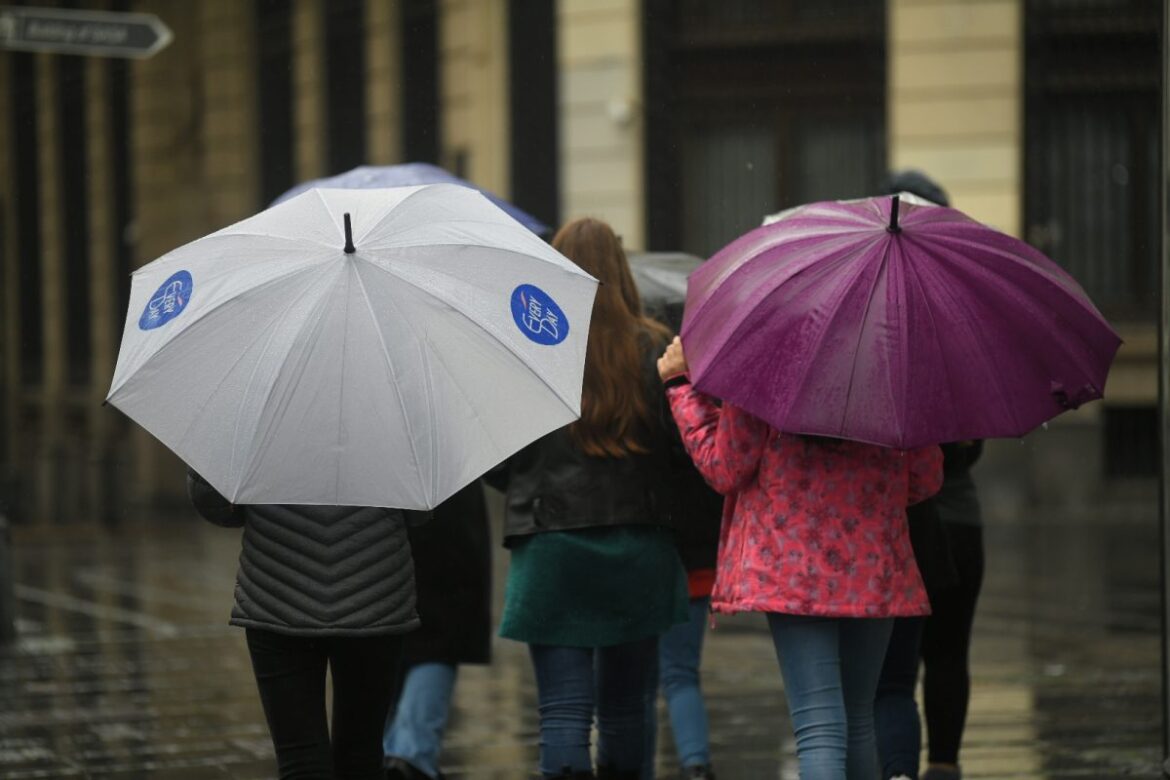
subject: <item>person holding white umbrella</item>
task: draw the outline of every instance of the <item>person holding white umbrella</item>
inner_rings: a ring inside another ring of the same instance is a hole
[[[378,190],[313,190],[169,253],[135,272],[125,330],[108,401],[140,423],[188,463],[191,499],[211,522],[245,528],[231,623],[244,627],[282,778],[382,778],[382,735],[404,633],[417,626],[413,569],[403,509],[429,510],[534,439],[579,417],[587,334],[597,282],[479,194],[453,184]],[[331,736],[325,709],[325,668],[331,671],[335,693]]]
[[[194,471],[188,473],[189,494],[201,516],[218,525],[245,529],[230,624],[246,628],[246,640],[282,780],[331,778],[382,780],[382,729],[391,701],[405,634],[417,628],[414,574],[404,512],[385,508],[281,505],[232,505]],[[332,730],[326,717],[326,668],[332,676]]]

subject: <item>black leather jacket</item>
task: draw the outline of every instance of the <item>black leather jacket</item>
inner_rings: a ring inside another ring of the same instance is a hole
[[[649,452],[620,458],[589,456],[576,447],[566,426],[545,436],[524,448],[486,478],[490,484],[507,492],[505,530],[505,544],[530,534],[606,526],[640,524],[670,525],[670,487],[673,443],[677,435],[654,365],[662,346],[650,344],[648,338],[644,389],[654,420],[641,438]]]

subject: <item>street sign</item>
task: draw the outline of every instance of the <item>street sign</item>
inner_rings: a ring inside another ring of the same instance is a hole
[[[0,7],[0,49],[28,50],[54,53],[112,57],[146,58],[152,56],[169,44],[173,37],[171,30],[152,14],[22,7]]]

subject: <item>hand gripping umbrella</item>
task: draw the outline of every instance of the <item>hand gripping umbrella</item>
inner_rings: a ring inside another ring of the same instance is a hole
[[[786,211],[725,247],[690,276],[682,338],[696,388],[740,406],[785,432],[844,438],[901,448],[961,440],[1022,435],[1066,410],[1100,397],[1120,339],[1074,280],[1056,264],[1025,243],[972,220],[954,209],[901,201],[897,197],[818,203]]]
[[[596,281],[473,190],[451,184],[381,190],[313,190],[162,256],[133,274],[129,312],[108,401],[155,435],[233,502],[358,505],[430,509],[527,443],[579,417],[584,358]]]

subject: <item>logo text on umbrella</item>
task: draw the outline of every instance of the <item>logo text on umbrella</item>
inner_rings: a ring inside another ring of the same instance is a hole
[[[511,307],[514,320],[522,333],[532,341],[545,345],[555,345],[564,341],[569,331],[569,322],[563,311],[549,295],[535,285],[523,284],[515,288],[512,296]]]
[[[193,291],[193,279],[188,271],[182,270],[172,275],[161,285],[148,302],[139,320],[139,329],[144,330],[151,330],[162,326],[182,313],[189,302]]]

